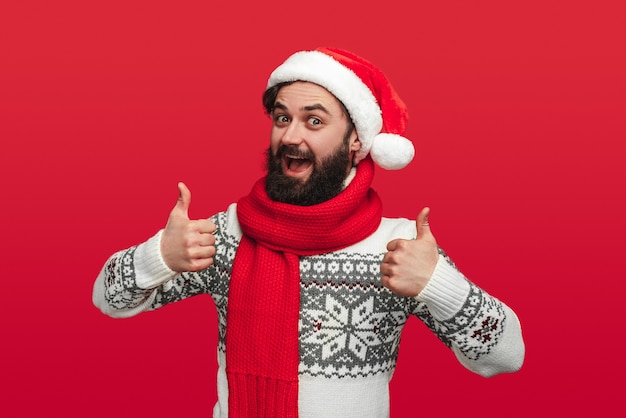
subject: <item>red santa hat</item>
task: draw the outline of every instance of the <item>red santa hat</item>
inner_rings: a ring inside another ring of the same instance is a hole
[[[361,143],[361,148],[355,156],[355,162],[359,162],[369,154],[380,167],[391,170],[403,168],[413,159],[415,152],[412,142],[403,136],[406,128],[408,113],[404,103],[399,97],[384,74],[370,62],[359,56],[350,52],[334,48],[317,48],[316,50],[295,52],[269,76],[267,88],[286,82],[305,81],[317,84],[325,88],[344,104],[352,120]]]

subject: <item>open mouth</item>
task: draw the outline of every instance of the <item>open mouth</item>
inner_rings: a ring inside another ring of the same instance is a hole
[[[306,172],[313,166],[313,161],[310,159],[302,156],[285,155],[283,158],[283,166],[285,173],[289,175],[300,175]]]

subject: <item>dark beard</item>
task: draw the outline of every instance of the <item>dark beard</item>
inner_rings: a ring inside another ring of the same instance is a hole
[[[313,170],[309,178],[305,181],[285,175],[282,169],[282,157],[288,150],[292,154],[303,154],[297,151],[297,146],[289,146],[281,145],[278,149],[276,155],[272,155],[271,148],[267,152],[267,167],[266,192],[271,199],[276,201],[295,205],[306,206],[318,204],[333,198],[343,190],[345,180],[347,176],[347,168],[350,157],[349,143],[346,138],[335,152],[319,163],[311,153],[304,155],[313,162]]]

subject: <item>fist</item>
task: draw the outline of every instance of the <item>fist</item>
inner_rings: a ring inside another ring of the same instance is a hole
[[[413,297],[418,295],[428,282],[434,270],[438,260],[438,247],[435,239],[431,232],[428,220],[430,209],[425,207],[419,214],[416,220],[417,235],[415,240],[397,239],[390,241],[387,245],[387,252],[384,257],[381,265],[382,281],[383,285],[393,292],[401,296],[408,296]]]
[[[171,270],[179,272],[188,271],[198,271],[208,267],[213,264],[213,257],[215,253],[215,238],[213,234],[216,230],[216,226],[211,220],[190,220],[188,214],[192,194],[183,182],[178,183],[179,195],[178,201],[172,210],[161,238],[161,253],[164,261]]]

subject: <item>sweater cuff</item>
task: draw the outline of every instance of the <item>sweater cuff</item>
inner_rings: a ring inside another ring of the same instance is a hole
[[[137,246],[135,255],[136,279],[136,284],[139,288],[146,289],[150,289],[155,288],[172,279],[178,274],[168,267],[162,258],[160,249],[161,237],[163,229],[154,236],[145,242]]]
[[[461,272],[459,271],[446,260],[444,256],[440,254],[437,264],[429,281],[422,291],[415,297],[418,301],[426,303],[429,310],[435,319],[442,321],[450,318],[460,310],[464,304],[470,292],[470,285]]]

